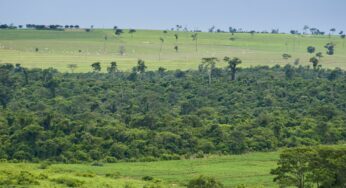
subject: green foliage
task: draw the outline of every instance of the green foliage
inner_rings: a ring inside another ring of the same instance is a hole
[[[34,175],[27,171],[20,171],[20,173],[18,174],[14,174],[11,172],[6,172],[8,171],[2,173],[5,173],[5,178],[1,179],[0,180],[0,185],[8,186],[12,185],[15,186],[17,185],[22,186],[39,185],[39,183]]]
[[[219,182],[212,177],[202,176],[198,176],[200,177],[190,180],[187,186],[187,188],[223,188],[224,186]]]
[[[53,179],[52,181],[56,182],[56,183],[65,185],[69,187],[79,187],[83,185],[84,183],[85,182],[77,179],[65,177],[61,177],[59,178]]]
[[[237,79],[229,83],[230,67],[221,68],[215,67],[216,59],[208,59],[200,71],[166,71],[162,68],[158,71],[146,71],[145,61],[140,61],[134,72],[98,73],[61,73],[53,69],[27,69],[18,65],[14,66],[9,64],[0,65],[0,142],[0,158],[13,161],[35,161],[44,160],[68,163],[100,161],[101,162],[138,161],[177,160],[185,156],[196,156],[201,157],[211,154],[240,154],[253,151],[271,151],[283,147],[291,147],[309,145],[342,143],[346,141],[345,125],[346,119],[345,103],[346,99],[346,73],[340,69],[329,70],[321,69],[312,70],[302,66],[268,67],[236,68]],[[208,85],[208,77],[213,78],[213,84]]]
[[[345,162],[346,162],[346,148],[322,147],[317,147],[315,148],[298,148],[286,150],[280,155],[280,159],[278,163],[278,168],[272,170],[272,174],[277,176],[273,179],[281,186],[294,186],[299,188],[310,187],[314,185],[318,187],[334,187],[338,188],[345,187],[346,183],[346,179],[344,175],[346,168]]]

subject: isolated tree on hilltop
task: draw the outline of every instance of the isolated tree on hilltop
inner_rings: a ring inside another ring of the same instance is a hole
[[[193,40],[194,42],[195,40],[195,48],[197,53],[198,49],[198,34],[196,33],[192,34],[191,36]]]
[[[200,72],[201,71],[204,71],[208,73],[208,81],[209,85],[211,85],[212,79],[212,75],[213,71],[215,68],[216,64],[219,60],[215,57],[211,57],[207,58],[202,58],[202,63],[199,67]]]
[[[120,36],[123,32],[123,30],[121,29],[117,29],[115,30],[115,34],[117,37],[121,37]]]
[[[342,30],[340,33],[339,33],[341,38],[343,41],[343,48],[345,44],[345,36],[346,36],[343,32]]]
[[[305,35],[306,33],[306,31],[309,30],[309,26],[305,25],[303,28],[304,32]]]
[[[176,44],[178,42],[179,36],[178,34],[174,34],[176,40]]]
[[[159,62],[161,59],[161,54],[163,46],[164,40],[161,36],[160,38],[161,43],[160,47],[159,58]]]
[[[252,31],[248,32],[250,33],[252,37],[254,36],[255,32],[253,29]]]
[[[330,30],[331,34],[333,34],[337,31],[336,30],[335,28],[331,28]]]
[[[100,62],[96,62],[91,65],[91,66],[93,69],[93,71],[97,73],[101,71],[101,66]]]
[[[133,33],[137,32],[136,31],[135,29],[130,29],[129,32],[130,35],[131,33],[131,38],[133,38]]]
[[[231,73],[231,75],[230,80],[234,81],[236,78],[237,65],[241,64],[242,62],[239,58],[235,57],[232,60],[231,58],[226,56],[225,58],[224,56],[224,61],[228,63],[228,67]]]

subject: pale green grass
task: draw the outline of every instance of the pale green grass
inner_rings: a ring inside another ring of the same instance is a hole
[[[324,67],[331,68],[339,67],[345,69],[346,67],[346,47],[343,47],[344,40],[337,36],[327,37],[329,36],[300,36],[280,34],[275,35],[271,34],[256,34],[252,36],[246,33],[232,35],[228,33],[198,33],[198,53],[195,49],[195,43],[191,37],[191,33],[187,32],[175,32],[169,31],[166,35],[161,31],[157,31],[139,30],[132,36],[126,32],[119,38],[114,37],[113,30],[95,30],[89,33],[81,31],[70,32],[66,31],[6,30],[0,30],[0,63],[19,63],[25,66],[42,68],[53,67],[63,71],[69,71],[67,64],[78,64],[77,72],[86,72],[91,71],[90,64],[94,62],[102,62],[104,72],[111,61],[117,61],[121,70],[128,71],[135,65],[138,59],[144,59],[149,69],[154,70],[161,66],[171,70],[180,69],[197,69],[198,65],[203,57],[215,56],[221,59],[225,56],[238,57],[242,59],[244,63],[240,66],[246,67],[260,65],[267,65],[272,66],[276,64],[284,64],[293,62],[296,57],[300,59],[301,64],[305,65],[309,64],[308,59],[312,56],[306,52],[306,47],[311,45],[316,47],[318,52],[323,52],[327,51],[322,47],[329,41],[336,43],[335,55],[331,56],[325,55],[321,62]],[[161,57],[161,61],[159,61],[160,37],[165,39],[163,46]],[[293,57],[287,61],[282,59],[282,53],[290,53]],[[125,47],[126,51],[125,55],[121,56],[118,49],[121,45]],[[179,46],[179,53],[175,52],[174,48],[175,44]],[[178,33],[179,37],[177,43],[174,34]],[[225,66],[225,62],[220,62],[218,66]],[[39,52],[35,52],[35,48],[39,48]],[[103,40],[106,35],[109,40]],[[233,41],[229,40],[232,37],[236,39]],[[78,50],[82,50],[81,54]]]
[[[270,174],[270,169],[275,168],[279,153],[277,152],[269,152],[267,153],[253,153],[241,155],[229,156],[211,156],[203,159],[151,162],[127,163],[104,164],[104,166],[98,167],[92,166],[88,164],[55,164],[45,169],[38,169],[38,164],[27,163],[29,164],[21,163],[17,164],[11,163],[0,163],[0,172],[5,170],[15,172],[25,170],[37,175],[42,173],[48,176],[47,180],[41,180],[41,186],[55,186],[54,182],[48,180],[59,177],[68,177],[82,180],[86,182],[84,187],[103,187],[107,186],[112,187],[122,187],[126,182],[130,182],[137,187],[141,187],[148,182],[141,181],[143,176],[151,176],[156,179],[160,179],[166,187],[175,187],[179,188],[184,186],[189,180],[200,175],[205,175],[214,177],[221,182],[227,187],[234,187],[241,184],[247,185],[249,187],[278,187],[272,182],[273,177]],[[119,179],[113,179],[105,176],[108,173],[115,173],[118,172],[122,175]],[[80,174],[95,174],[95,177],[91,178],[81,177]]]

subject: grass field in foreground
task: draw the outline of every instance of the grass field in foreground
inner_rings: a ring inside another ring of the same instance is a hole
[[[82,187],[94,188],[99,187],[109,187],[122,188],[126,183],[130,183],[139,188],[148,183],[142,180],[142,176],[151,176],[162,181],[165,187],[175,187],[179,188],[184,186],[189,180],[200,175],[212,176],[223,183],[227,188],[234,187],[241,184],[247,185],[249,187],[278,187],[272,182],[273,177],[269,174],[271,169],[275,168],[279,153],[277,152],[270,152],[266,153],[253,153],[241,155],[227,156],[213,156],[203,159],[187,160],[171,161],[149,162],[127,163],[104,164],[103,166],[92,166],[89,164],[55,164],[50,166],[46,169],[39,169],[40,164],[26,163],[0,163],[0,180],[5,172],[19,173],[21,171],[28,171],[36,176],[40,176],[40,174],[44,174],[48,176],[47,178],[40,180],[40,187],[64,187],[63,185],[57,184],[51,180],[63,177],[66,178],[78,179],[85,182]],[[116,178],[106,177],[106,174],[116,174],[120,172],[120,177]],[[84,176],[94,176],[92,177],[82,177]]]
[[[67,64],[78,64],[77,72],[86,72],[91,71],[90,63],[97,62],[101,62],[103,67],[102,71],[106,71],[106,67],[112,61],[117,61],[120,69],[124,71],[128,71],[136,64],[138,59],[144,59],[149,69],[154,70],[161,66],[171,70],[180,69],[197,69],[200,62],[201,58],[214,56],[221,59],[225,56],[238,57],[242,59],[244,63],[240,66],[246,67],[260,65],[270,65],[292,63],[295,59],[299,58],[301,64],[306,65],[311,64],[307,61],[312,55],[308,54],[306,50],[307,46],[316,46],[316,52],[326,52],[323,46],[327,43],[332,41],[336,44],[335,55],[331,56],[326,55],[321,61],[322,67],[331,68],[338,67],[346,69],[346,52],[345,41],[338,36],[322,36],[279,34],[258,34],[252,35],[248,33],[236,33],[234,36],[229,33],[198,33],[198,50],[196,53],[195,43],[191,37],[192,32],[179,32],[169,31],[166,34],[160,31],[139,30],[131,36],[126,29],[119,39],[115,37],[113,30],[109,29],[98,29],[91,32],[84,32],[83,30],[73,31],[48,31],[28,30],[25,29],[21,30],[0,30],[0,63],[19,63],[27,67],[45,68],[52,67],[59,69],[61,71],[69,71]],[[292,58],[286,61],[281,58],[283,53],[291,54]],[[161,44],[160,37],[164,39],[161,56],[161,60],[159,62],[159,53]],[[119,52],[120,45],[125,48],[125,54],[120,56]],[[174,50],[175,45],[179,46],[179,53]],[[224,66],[227,64],[221,61],[218,66]],[[179,37],[177,41],[174,36],[176,33]],[[38,48],[38,53],[34,50]]]

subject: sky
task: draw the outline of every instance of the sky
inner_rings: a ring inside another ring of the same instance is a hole
[[[330,28],[335,28],[339,31],[343,29],[346,33],[346,0],[168,0],[68,0],[0,0],[0,24],[8,24],[12,23],[16,25],[29,23],[34,24],[56,24],[63,25],[68,24],[79,25],[83,27],[89,27],[92,25],[97,28],[111,28],[115,26],[122,28],[149,29],[169,29],[178,24],[191,29],[195,29],[206,30],[213,25],[220,29],[227,30],[229,26],[246,30],[256,30],[258,31],[276,29],[286,32],[292,29],[302,31],[304,25],[321,29],[323,31],[329,31]]]

